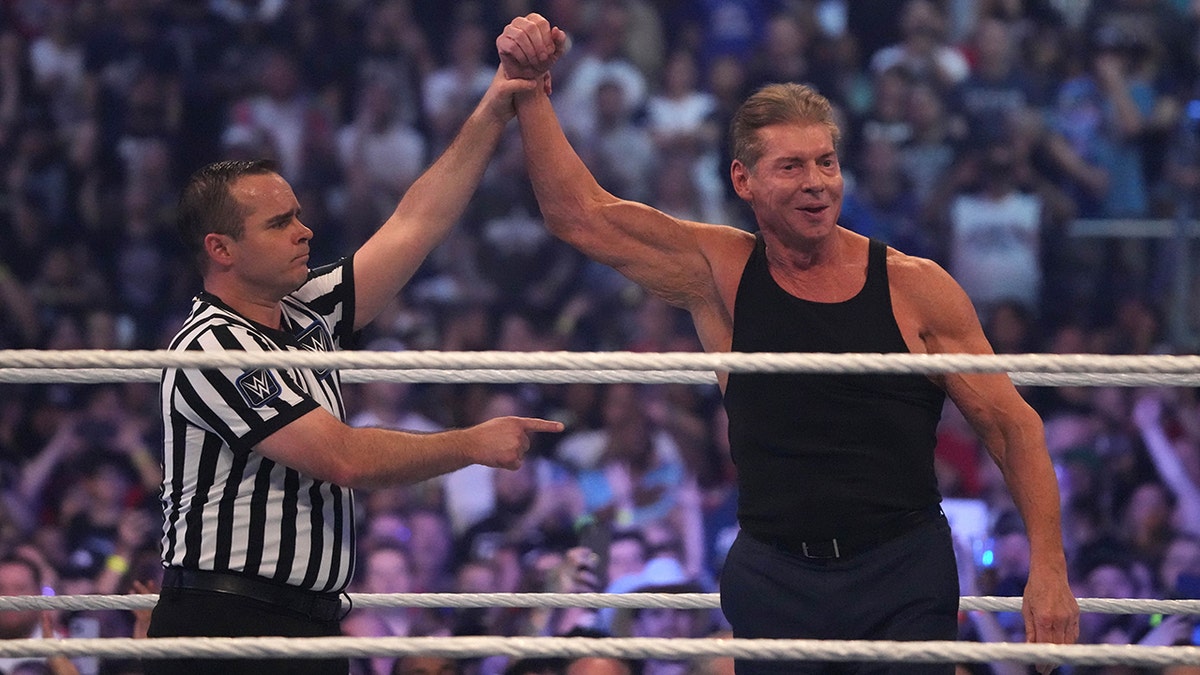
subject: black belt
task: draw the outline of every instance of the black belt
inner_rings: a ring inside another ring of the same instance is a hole
[[[935,505],[925,509],[909,512],[888,521],[882,526],[869,531],[831,539],[815,540],[802,540],[798,538],[778,535],[761,535],[751,532],[751,536],[782,551],[817,562],[824,562],[852,557],[876,547],[933,520],[942,514],[940,506]]]
[[[231,594],[264,602],[318,621],[328,622],[338,619],[341,611],[341,599],[339,593],[325,593],[304,589],[238,574],[170,567],[166,567],[163,576],[163,589],[195,590]]]

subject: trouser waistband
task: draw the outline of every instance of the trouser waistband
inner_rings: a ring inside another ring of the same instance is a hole
[[[327,593],[303,589],[241,574],[169,567],[164,570],[163,589],[195,590],[231,594],[264,602],[318,621],[328,622],[339,618],[341,610],[341,599],[339,593]]]
[[[782,551],[814,561],[828,561],[849,558],[871,549],[895,538],[939,517],[942,513],[940,506],[934,505],[927,508],[905,513],[870,531],[854,533],[830,539],[812,540],[776,535],[762,535],[749,531],[751,536]]]

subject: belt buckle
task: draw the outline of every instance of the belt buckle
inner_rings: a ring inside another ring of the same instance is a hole
[[[810,552],[809,547],[809,542],[801,542],[801,548],[803,556],[810,559],[820,559],[822,560],[837,559],[841,557],[837,538],[829,540],[832,545],[832,555],[820,555],[814,552]]]

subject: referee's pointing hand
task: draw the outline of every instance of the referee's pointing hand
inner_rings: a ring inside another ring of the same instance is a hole
[[[520,467],[531,442],[531,434],[535,432],[561,432],[565,426],[560,422],[534,418],[508,416],[491,419],[466,430],[474,435],[477,441],[471,444],[471,452],[475,453],[474,462],[483,465],[507,469],[516,469]]]

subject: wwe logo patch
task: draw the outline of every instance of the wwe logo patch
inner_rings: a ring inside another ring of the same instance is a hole
[[[306,350],[316,352],[329,352],[333,351],[333,345],[326,331],[323,330],[319,323],[314,322],[300,334],[296,338],[298,343]],[[323,379],[330,373],[330,369],[315,369],[315,373],[319,379]]]
[[[236,381],[236,387],[245,401],[251,408],[259,408],[276,399],[281,394],[281,386],[271,371],[262,369],[258,369],[244,373]]]

